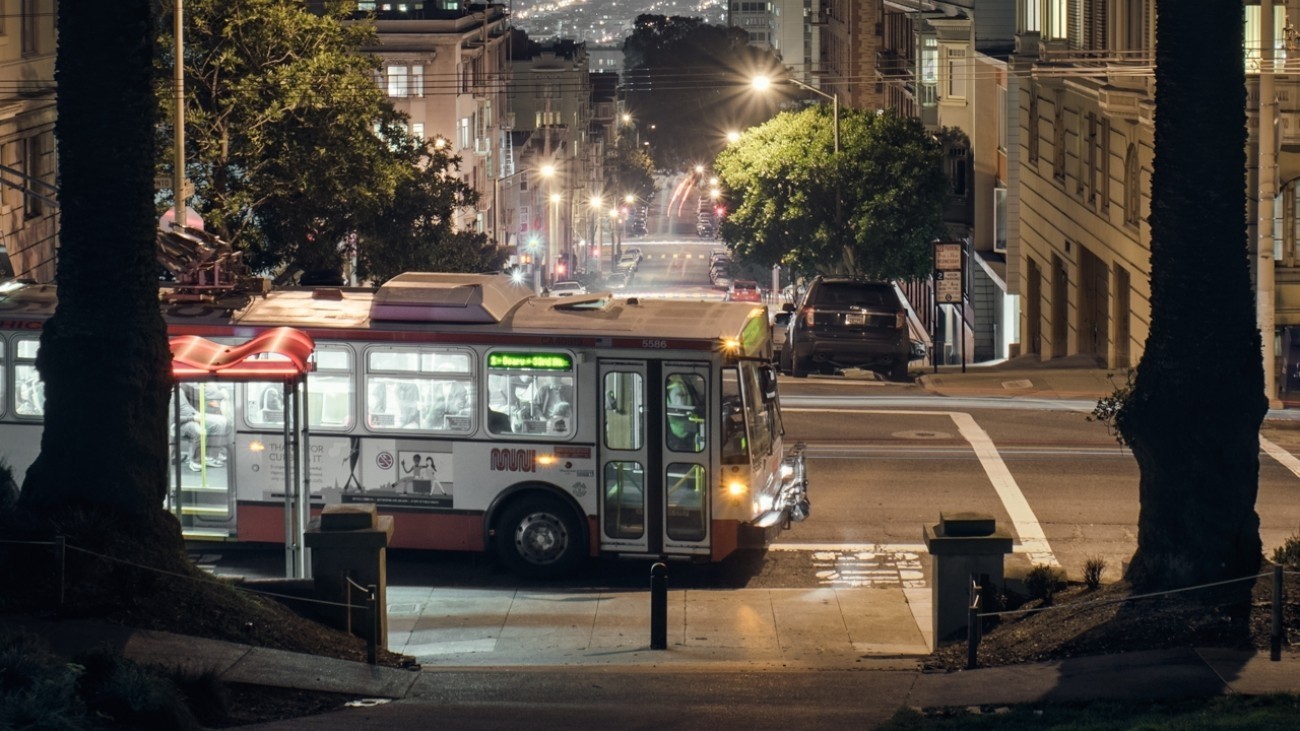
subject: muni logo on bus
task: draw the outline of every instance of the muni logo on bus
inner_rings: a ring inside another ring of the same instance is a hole
[[[490,451],[490,471],[536,472],[536,449],[513,449],[507,448],[501,449],[495,448]]]

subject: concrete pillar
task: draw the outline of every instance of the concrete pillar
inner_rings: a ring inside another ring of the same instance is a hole
[[[999,530],[992,516],[967,512],[941,512],[939,525],[923,527],[924,539],[932,560],[932,581],[933,626],[935,642],[940,642],[966,630],[970,597],[971,575],[986,577],[989,585],[1002,586],[1004,574],[1004,556],[1012,552],[1012,538],[1006,531]]]
[[[327,505],[319,518],[312,521],[305,535],[305,545],[311,549],[312,569],[316,599],[361,607],[366,604],[366,593],[349,588],[348,577],[363,587],[376,586],[379,617],[377,645],[386,649],[387,628],[386,605],[386,549],[393,531],[392,516],[378,516],[374,504]],[[365,637],[369,635],[372,619],[366,611],[352,610],[351,625],[353,633]],[[324,613],[327,623],[340,628],[348,628],[348,608],[331,606]]]

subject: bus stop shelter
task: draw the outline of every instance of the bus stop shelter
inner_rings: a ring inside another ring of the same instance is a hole
[[[286,326],[267,330],[240,344],[231,345],[192,335],[170,337],[173,377],[173,438],[178,449],[181,442],[181,427],[179,390],[183,383],[283,383],[284,392],[283,449],[288,457],[284,478],[284,509],[286,577],[309,578],[310,564],[304,541],[305,530],[310,517],[310,474],[303,466],[302,455],[308,452],[309,436],[305,412],[307,375],[316,365],[310,360],[315,348],[313,338],[301,331]],[[172,507],[180,520],[182,507],[181,484],[181,462],[176,460]]]

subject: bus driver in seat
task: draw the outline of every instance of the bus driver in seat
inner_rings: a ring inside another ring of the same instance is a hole
[[[666,387],[667,415],[668,429],[666,433],[667,444],[670,449],[681,452],[698,452],[702,450],[703,440],[700,431],[702,419],[699,413],[699,401],[694,390],[684,376],[677,374],[668,376]]]

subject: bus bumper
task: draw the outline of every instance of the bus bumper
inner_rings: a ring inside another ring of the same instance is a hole
[[[799,442],[783,458],[780,475],[781,483],[777,497],[771,510],[761,515],[753,522],[756,527],[765,528],[779,523],[788,528],[790,523],[803,521],[809,516],[811,508],[807,493],[807,485],[805,451],[805,443]]]

